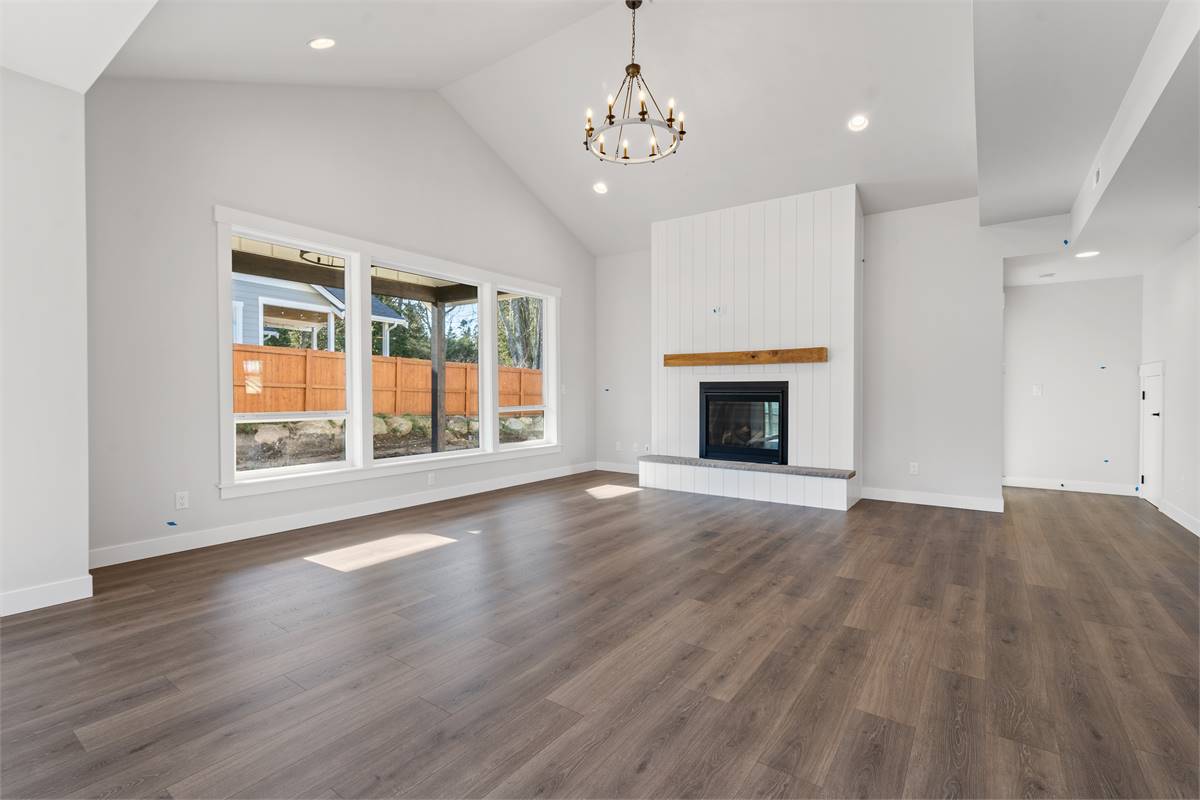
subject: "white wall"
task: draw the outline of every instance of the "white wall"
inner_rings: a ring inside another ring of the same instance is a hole
[[[637,454],[647,451],[650,445],[650,268],[651,258],[649,250],[598,258],[596,264],[595,306],[596,324],[596,453],[600,466],[637,472]]]
[[[1200,536],[1200,322],[1200,237],[1193,236],[1143,275],[1142,362],[1164,361],[1164,485],[1160,510]]]
[[[0,453],[0,613],[12,613],[91,595],[88,559],[87,296],[83,95],[0,68],[3,189],[3,259],[0,322]]]
[[[1005,291],[1004,472],[1006,485],[1132,494],[1138,482],[1139,428],[1138,366],[1141,358],[1142,319],[1141,277],[1010,287]]]
[[[860,397],[858,390],[857,294],[861,287],[858,235],[862,223],[856,188],[851,185],[656,223],[652,227],[651,373],[652,451],[655,455],[698,456],[698,404],[696,384],[701,380],[789,380],[789,465],[855,469]],[[670,368],[662,366],[662,354],[824,346],[830,351],[828,363]]]
[[[863,497],[994,510],[1002,510],[1001,480],[1003,464],[1003,257],[1051,251],[1065,238],[1066,216],[980,228],[977,198],[866,216],[865,244]],[[910,475],[909,462],[918,462],[920,474]]]
[[[218,359],[216,333],[216,249],[212,205],[220,204],[562,287],[562,454],[449,469],[438,472],[436,491],[548,476],[594,460],[594,258],[533,196],[436,93],[242,84],[101,79],[87,95],[89,293],[92,547],[107,561],[171,549],[172,545],[290,528],[333,513],[374,511],[428,497],[425,473],[220,501],[218,497]],[[175,512],[173,491],[189,489],[192,509]]]

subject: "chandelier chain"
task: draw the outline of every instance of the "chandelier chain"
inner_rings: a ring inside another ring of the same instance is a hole
[[[637,8],[632,8],[631,35],[631,54],[630,63],[636,63],[636,16]]]

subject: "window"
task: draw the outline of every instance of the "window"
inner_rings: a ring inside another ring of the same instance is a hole
[[[334,301],[333,292],[342,292],[345,281],[345,260],[333,255],[237,236],[232,238],[232,279],[233,307],[240,312],[232,346],[235,472],[259,473],[346,462],[346,429],[347,417],[344,306]],[[242,335],[248,308],[253,310],[258,344],[246,344]]]
[[[501,291],[497,295],[497,329],[499,420],[499,440],[502,445],[544,440],[545,436],[545,406],[544,399],[545,378],[543,359],[545,329],[544,300],[538,297]]]
[[[558,289],[342,236],[217,206],[221,362],[221,497],[241,496],[560,451],[555,395]]]
[[[371,269],[373,426],[372,447],[375,460],[480,448],[478,344],[479,340],[478,287],[377,265]]]

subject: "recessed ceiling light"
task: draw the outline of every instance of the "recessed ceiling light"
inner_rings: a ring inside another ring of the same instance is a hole
[[[322,50],[331,48],[335,46],[336,42],[334,39],[326,37],[320,37],[312,39],[308,43],[309,47],[315,50]]]
[[[593,184],[593,191],[598,194],[606,194],[608,190],[607,186],[604,182],[600,181]]]
[[[860,132],[866,129],[869,124],[869,120],[865,115],[857,114],[850,118],[847,124],[848,129],[853,132]]]
[[[1091,258],[1099,255],[1101,251],[1084,251],[1075,254],[1075,258]]]

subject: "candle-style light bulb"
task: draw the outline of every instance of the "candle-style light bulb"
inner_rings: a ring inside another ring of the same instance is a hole
[[[607,98],[607,113],[606,120],[609,124],[613,123],[615,118],[613,114],[614,97],[610,94]]]
[[[605,155],[605,143],[604,134],[600,134],[598,138],[599,153],[602,155]]]
[[[588,125],[590,126],[592,122],[593,113],[591,108],[586,109],[586,117]]]
[[[657,143],[655,137],[651,136],[649,139],[650,153],[651,157],[657,155]]]
[[[684,128],[684,123],[685,115],[681,112],[678,118],[679,126],[679,131],[681,135],[685,133]]]
[[[622,142],[623,152],[623,159],[628,159],[629,155],[628,151],[629,143],[627,139]]]

